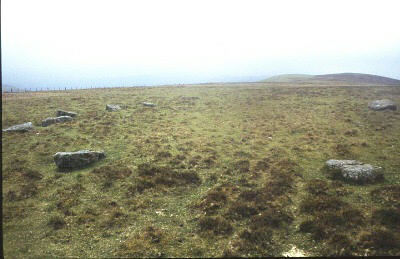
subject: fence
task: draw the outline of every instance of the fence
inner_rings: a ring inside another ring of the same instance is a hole
[[[17,100],[22,99],[39,97],[39,95],[42,96],[41,92],[42,93],[46,95],[48,97],[53,95],[57,95],[57,93],[61,94],[63,92],[68,93],[69,91],[80,90],[88,90],[103,89],[107,87],[85,87],[81,88],[65,87],[63,88],[56,89],[46,88],[37,88],[17,89],[13,88],[4,90],[3,88],[2,93],[2,100],[3,104]],[[83,92],[79,93],[82,94]],[[85,93],[88,94],[88,92]]]
[[[108,89],[129,88],[143,88],[141,87],[150,88],[154,87],[173,86],[182,86],[186,85],[181,83],[177,83],[175,84],[170,84],[150,85],[144,84],[140,85],[118,86],[100,87],[96,86],[84,87],[65,87],[56,89],[50,88],[30,88],[22,89],[16,88],[4,89],[3,88],[2,93],[18,93],[37,92],[41,92],[62,91],[80,90],[101,89]]]
[[[92,87],[85,87],[79,88],[67,87],[55,89],[47,88],[36,88],[22,89],[18,89],[14,88],[8,89],[1,91],[4,93],[18,93],[37,92],[43,92],[58,91],[62,91],[81,90],[99,89],[103,89],[108,88],[110,87],[94,87],[90,86]],[[115,88],[117,88],[116,86]]]

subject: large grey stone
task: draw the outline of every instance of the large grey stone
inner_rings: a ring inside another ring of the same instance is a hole
[[[331,173],[334,178],[339,178],[353,182],[360,183],[374,182],[383,179],[382,168],[363,163],[359,161],[355,160],[338,160],[332,159],[327,161],[325,166],[329,173]]]
[[[71,121],[72,119],[72,117],[68,116],[61,116],[57,117],[52,117],[46,118],[46,119],[42,121],[42,126],[45,127],[46,127],[52,124],[64,122]]]
[[[397,108],[396,104],[392,101],[387,99],[384,99],[380,100],[376,100],[372,102],[369,103],[368,107],[371,109],[376,111],[389,109],[392,110],[396,110]]]
[[[106,110],[109,111],[116,111],[121,110],[121,107],[119,105],[107,104],[106,106]]]
[[[154,103],[146,102],[141,103],[145,106],[150,107],[155,107],[156,105]]]
[[[33,127],[32,122],[26,122],[28,123],[18,124],[20,125],[15,125],[6,129],[3,129],[3,132],[25,132],[33,129]]]
[[[105,157],[105,152],[101,151],[79,150],[81,151],[73,152],[57,152],[53,157],[56,164],[58,168],[63,169],[72,169],[84,167]]]
[[[73,117],[77,116],[77,113],[68,111],[58,110],[57,109],[56,115],[57,117],[62,116],[68,116]]]

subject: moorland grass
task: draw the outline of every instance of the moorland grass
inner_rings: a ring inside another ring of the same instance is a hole
[[[388,98],[400,104],[400,86],[298,85],[256,83],[252,84],[216,84],[143,88],[116,88],[36,93],[3,94],[2,119],[3,128],[32,120],[36,130],[24,133],[2,133],[3,215],[3,242],[6,257],[158,257],[279,256],[295,245],[309,255],[399,255],[399,207],[400,161],[400,111],[371,111],[366,106],[371,100]],[[330,178],[322,169],[325,161],[331,159],[354,159],[384,167],[384,180],[378,183],[357,185]],[[108,157],[87,167],[69,172],[58,172],[51,156],[60,151],[75,151],[83,149],[104,150]],[[40,124],[43,119],[54,115],[58,109],[78,112],[73,121],[42,128]],[[105,103],[119,104],[123,109],[118,112],[105,111]],[[154,102],[157,107],[144,107],[141,102]]]

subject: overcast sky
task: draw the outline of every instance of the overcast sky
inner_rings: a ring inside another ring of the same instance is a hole
[[[1,0],[1,35],[3,84],[24,88],[51,88],[105,86],[126,86],[219,81],[233,81],[256,80],[279,74],[296,73],[317,74],[351,72],[376,74],[400,79],[400,0],[323,1],[319,0],[269,1],[200,0],[196,1],[144,0],[140,1],[40,0]]]

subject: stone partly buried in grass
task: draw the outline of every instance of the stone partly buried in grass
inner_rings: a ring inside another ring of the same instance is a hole
[[[382,174],[383,169],[380,167],[373,166],[369,164],[365,164],[359,161],[353,160],[336,160],[332,159],[325,162],[325,168],[332,176],[334,178],[342,179],[350,182],[361,183],[370,183],[378,181],[383,179],[383,172]]]
[[[58,110],[57,109],[56,115],[57,117],[61,116],[65,116],[76,117],[77,115],[77,113],[68,111]]]
[[[72,121],[72,117],[70,116],[60,116],[58,117],[52,117],[46,118],[46,119],[42,121],[42,126],[45,127],[46,127],[52,124],[65,122]]]
[[[28,122],[23,124],[15,125],[13,126],[3,130],[3,132],[26,132],[33,129],[33,127],[32,122]]]
[[[373,110],[377,111],[389,109],[392,110],[396,110],[397,108],[396,104],[392,101],[387,99],[384,99],[380,100],[376,100],[370,103],[369,103],[368,107]]]
[[[106,157],[105,152],[101,151],[79,150],[81,151],[73,152],[57,152],[53,157],[56,164],[59,169],[72,169],[84,167],[101,159]]]
[[[117,111],[121,110],[121,107],[119,105],[107,104],[106,106],[106,110],[109,111]]]
[[[141,103],[145,106],[150,107],[155,107],[156,105],[154,103],[146,102]]]

